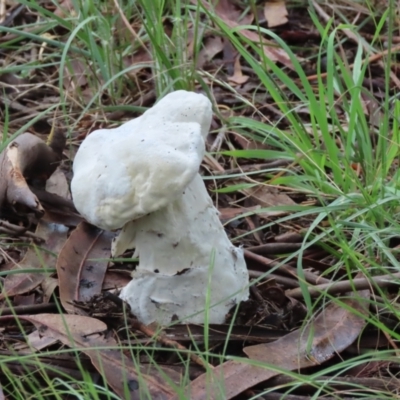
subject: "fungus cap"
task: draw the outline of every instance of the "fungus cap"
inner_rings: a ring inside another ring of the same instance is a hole
[[[179,197],[198,172],[205,150],[204,140],[210,127],[212,115],[211,103],[204,95],[183,91],[176,91],[166,96],[141,116],[113,129],[103,129],[92,132],[82,143],[75,157],[73,167],[74,176],[71,183],[71,190],[76,208],[89,222],[104,229],[119,229],[127,223],[164,207]]]

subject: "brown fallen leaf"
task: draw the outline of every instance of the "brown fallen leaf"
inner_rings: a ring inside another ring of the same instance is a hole
[[[58,257],[57,264],[57,269],[59,282],[60,298],[63,307],[71,314],[84,314],[83,310],[73,305],[73,301],[89,301],[93,296],[101,293],[102,286],[110,255],[111,249],[111,243],[114,233],[106,232],[91,225],[86,222],[82,222],[78,226],[71,234],[62,249]]]
[[[37,197],[30,189],[27,181],[37,181],[43,186],[48,178],[52,175],[60,161],[65,144],[66,137],[58,130],[48,146],[41,138],[29,133],[20,134],[16,139],[12,141],[0,155],[0,212],[3,211],[5,206],[9,206],[16,212],[22,207],[34,212],[37,217],[41,217],[45,212]]]
[[[240,56],[237,56],[234,63],[234,73],[232,76],[228,77],[228,81],[238,85],[241,85],[247,82],[249,78],[249,76],[243,74],[242,71],[240,61]]]
[[[313,320],[308,323],[306,328],[297,330],[273,342],[247,347],[243,350],[249,358],[265,364],[265,367],[257,366],[247,363],[235,361],[229,361],[213,369],[212,376],[203,374],[192,382],[188,389],[191,400],[209,400],[222,398],[229,400],[246,390],[279,374],[274,368],[269,368],[270,365],[287,370],[296,370],[320,365],[345,349],[355,341],[364,327],[366,322],[364,318],[355,314],[367,315],[368,311],[367,301],[362,301],[369,298],[370,291],[366,290],[358,292],[358,297],[343,299],[344,306],[331,303]]]
[[[245,208],[246,207],[234,208],[219,208],[219,219],[224,222],[234,218],[236,218],[243,214],[248,214],[254,211],[256,211],[261,207],[259,206],[253,206],[255,207],[251,207]]]
[[[31,306],[35,304],[35,297],[34,293],[29,293],[31,294],[23,295],[16,295],[14,298],[13,305],[17,307],[22,306]]]
[[[0,295],[0,300],[12,296],[29,292],[39,286],[49,274],[47,273],[40,273],[40,268],[54,268],[56,263],[56,259],[54,255],[59,253],[67,237],[68,231],[67,226],[46,222],[42,220],[39,221],[35,234],[45,239],[45,243],[40,246],[33,244],[27,251],[21,262],[15,265],[13,269],[38,269],[38,273],[28,273],[8,275],[5,279],[2,292]]]
[[[47,181],[45,186],[46,192],[54,194],[66,199],[71,199],[71,196],[67,179],[65,175],[60,168],[57,168]]]
[[[248,198],[252,199],[253,203],[263,208],[267,208],[276,206],[293,205],[297,204],[288,196],[284,193],[280,193],[278,189],[274,187],[265,185],[259,185],[241,190]],[[257,214],[260,218],[269,219],[269,218],[284,215],[288,213],[285,211],[267,210],[262,212],[257,212]]]
[[[132,280],[131,275],[130,273],[123,273],[116,271],[109,271],[109,269],[106,273],[104,278],[102,290],[108,291],[117,288],[121,288],[125,286]]]
[[[197,58],[196,67],[198,69],[202,69],[206,63],[211,61],[215,56],[223,50],[224,44],[222,38],[218,36],[213,37],[206,39],[203,47],[200,51]]]
[[[230,133],[233,138],[233,139],[242,149],[247,150],[268,149],[272,148],[268,145],[268,144],[253,140],[243,136],[237,133]]]
[[[141,47],[133,54],[124,57],[122,61],[125,68],[129,68],[129,70],[126,75],[135,82],[138,74],[144,69],[149,68],[153,65],[153,60],[150,49],[145,48]]]
[[[55,15],[61,18],[67,18],[72,16],[73,17],[77,15],[77,13],[75,9],[74,4],[72,0],[61,0],[59,3],[59,7],[54,11],[54,15]]]
[[[76,58],[69,61],[69,64],[66,65],[64,69],[64,74],[63,85],[66,90],[71,94],[81,89],[86,86],[88,82],[87,79],[87,70],[84,61],[78,58]]]
[[[68,94],[72,99],[78,96],[82,96],[83,99],[88,102],[92,99],[95,94],[93,89],[88,83],[87,77],[88,75],[88,67],[85,62],[83,58],[75,58],[68,62],[65,66],[64,70],[64,74],[63,85]],[[98,79],[101,81],[101,78]]]
[[[264,6],[264,15],[269,27],[270,28],[282,25],[288,23],[288,17],[287,19],[288,13],[286,7],[285,1],[267,1]]]
[[[41,284],[41,288],[43,292],[43,296],[42,303],[45,304],[50,302],[50,299],[58,285],[58,279],[54,277],[46,277]]]
[[[31,322],[40,331],[43,336],[59,340],[65,345],[79,350],[89,356],[93,365],[101,375],[103,375],[107,382],[121,398],[128,400],[139,400],[150,397],[155,400],[168,400],[172,398],[174,391],[163,380],[160,374],[156,377],[147,375],[143,372],[141,367],[136,367],[132,360],[124,355],[121,350],[115,350],[117,343],[113,338],[106,338],[101,334],[107,330],[107,326],[99,320],[85,316],[73,315],[45,314],[37,315],[19,315],[19,319]],[[12,316],[0,317],[0,322],[12,320]]]
[[[53,345],[57,343],[57,339],[51,336],[43,335],[41,331],[39,330],[35,330],[28,335],[26,336],[26,340],[27,344],[25,346],[27,347],[33,352],[39,351]],[[14,347],[14,350],[20,349],[22,347]]]
[[[290,205],[294,205],[296,204],[289,196],[284,193],[280,193],[277,188],[265,185],[257,185],[243,190],[247,196],[251,197],[256,203],[262,207],[268,207]]]
[[[274,62],[279,62],[294,71],[294,67],[286,51],[276,46],[276,43],[259,36],[259,34],[253,31],[246,29],[237,29],[237,33],[240,34],[253,42],[262,44],[265,55]],[[226,0],[220,0],[214,9],[216,14],[231,28],[237,28],[246,24],[247,21],[242,21],[238,22],[238,14],[232,1]],[[202,4],[206,9],[210,10],[210,5],[204,0],[202,0]],[[199,0],[196,0],[195,3]]]

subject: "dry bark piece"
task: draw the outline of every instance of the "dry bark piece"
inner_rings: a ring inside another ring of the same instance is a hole
[[[28,185],[28,181],[34,181],[44,185],[45,181],[52,175],[61,159],[62,151],[65,145],[66,138],[59,130],[53,137],[49,146],[41,139],[32,134],[28,133],[22,134],[12,141],[0,155],[0,212],[9,204],[15,211],[27,209],[34,212],[37,217],[41,217],[45,212],[37,197],[30,189]]]

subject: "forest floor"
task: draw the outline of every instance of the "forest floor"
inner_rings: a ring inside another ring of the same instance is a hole
[[[0,128],[2,133],[0,167],[0,399],[258,399],[392,399],[400,397],[399,359],[400,207],[399,182],[400,122],[400,17],[398,3],[344,0],[324,1],[130,0],[123,2],[103,0],[20,1],[0,0]],[[213,103],[213,119],[200,172],[232,244],[243,248],[250,279],[250,299],[231,310],[224,324],[183,324],[176,320],[168,326],[145,325],[136,319],[117,295],[129,281],[138,261],[130,250],[117,258],[111,258],[110,249],[115,232],[101,230],[87,223],[74,207],[70,191],[73,160],[82,141],[96,129],[116,127],[138,116],[174,89],[204,93]]]

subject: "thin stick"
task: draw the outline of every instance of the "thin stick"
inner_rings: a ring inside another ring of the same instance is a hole
[[[276,270],[290,276],[294,277],[298,279],[298,274],[296,269],[288,265],[278,262],[257,254],[255,254],[248,250],[244,248],[244,254],[246,258],[250,259],[259,263],[269,268],[276,268]],[[303,271],[304,276],[306,281],[314,285],[318,284],[318,282],[328,283],[331,282],[327,279],[316,275],[308,271]]]
[[[352,280],[348,280],[332,283],[325,283],[308,287],[309,296],[316,297],[323,293],[330,294],[335,294],[347,292],[355,290],[359,291],[360,290],[371,289],[371,287],[377,287],[384,288],[395,284],[400,285],[400,281],[396,281],[396,279],[400,279],[400,273],[396,273],[366,278],[356,278]],[[285,294],[290,297],[301,299],[303,296],[302,290],[298,288],[286,290]]]

